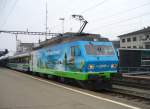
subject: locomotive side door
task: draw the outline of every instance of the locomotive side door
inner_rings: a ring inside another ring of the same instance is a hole
[[[81,51],[80,46],[72,46],[70,49],[70,56],[69,63],[75,67],[73,68],[77,69],[75,70],[80,69],[81,55]]]

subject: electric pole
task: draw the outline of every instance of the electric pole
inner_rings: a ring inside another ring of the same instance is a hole
[[[62,33],[64,33],[64,22],[65,18],[60,18],[58,19],[62,21]]]

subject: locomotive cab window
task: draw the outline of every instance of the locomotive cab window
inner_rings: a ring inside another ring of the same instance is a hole
[[[85,45],[86,53],[90,55],[114,55],[114,51],[112,47],[112,46],[96,45]]]
[[[75,46],[71,47],[71,56],[81,56],[81,51],[79,46]]]

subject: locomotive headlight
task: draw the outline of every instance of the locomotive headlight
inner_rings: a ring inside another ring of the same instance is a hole
[[[91,64],[87,67],[90,69],[94,69],[94,65]]]
[[[111,68],[117,68],[117,64],[111,64]]]

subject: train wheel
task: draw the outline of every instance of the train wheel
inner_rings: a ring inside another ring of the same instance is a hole
[[[94,86],[92,85],[95,84],[91,81],[82,81],[78,80],[76,81],[78,85],[82,88],[89,90],[95,90]]]
[[[65,83],[65,78],[64,77],[60,77],[59,81],[62,83]]]
[[[91,90],[94,91],[99,91],[106,90],[110,90],[112,87],[111,83],[109,81],[99,80],[89,80],[87,81],[78,81],[76,82],[80,85],[79,86],[85,89]]]
[[[43,74],[44,78],[48,79],[48,74]]]
[[[32,75],[36,75],[36,72],[32,72]]]
[[[112,85],[110,81],[111,80],[103,80],[101,81],[97,80],[95,86],[96,90],[100,91],[103,90],[111,90],[112,89]]]

